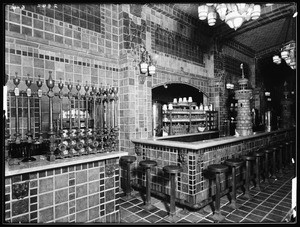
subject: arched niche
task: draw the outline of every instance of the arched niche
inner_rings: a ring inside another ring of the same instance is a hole
[[[208,95],[203,92],[196,87],[195,86],[183,83],[163,83],[165,84],[156,85],[156,86],[152,88],[152,103],[155,103],[166,104],[173,101],[174,98],[177,98],[177,101],[180,97],[182,98],[186,97],[188,100],[188,97],[192,97],[194,103],[195,101],[199,107],[200,103],[204,104],[207,104]]]
[[[197,106],[200,106],[200,104],[207,105],[208,103],[208,95],[203,92],[196,87],[188,84],[182,83],[178,83],[175,82],[171,83],[166,83],[157,85],[152,88],[152,95],[153,113],[152,126],[153,132],[152,136],[162,136],[161,133],[163,113],[162,112],[162,105],[172,102],[174,98],[178,98],[177,99],[186,97],[187,99],[192,96],[193,102],[197,102]]]

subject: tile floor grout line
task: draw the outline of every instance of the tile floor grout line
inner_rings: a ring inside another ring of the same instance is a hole
[[[292,179],[289,179],[291,178],[287,179],[283,185],[282,185],[275,191],[265,199],[265,200],[272,196],[273,195],[279,190]],[[275,209],[275,207],[270,209],[272,210],[270,211],[264,216],[263,217],[261,221],[265,220],[270,213]],[[280,200],[281,201],[287,196],[287,194],[285,197]]]

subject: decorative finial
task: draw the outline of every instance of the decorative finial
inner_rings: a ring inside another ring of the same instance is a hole
[[[244,78],[244,74],[243,63],[242,64],[241,62],[240,67],[242,71],[242,78]]]

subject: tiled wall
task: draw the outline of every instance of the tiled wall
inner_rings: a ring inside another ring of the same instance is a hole
[[[72,222],[80,223],[81,222],[119,222],[119,183],[120,185],[118,158],[101,161],[97,161],[42,171],[23,174],[5,178],[5,221],[15,223],[26,223],[30,222],[35,223]],[[15,190],[18,188],[23,190]]]
[[[140,143],[136,143],[136,150],[137,160],[134,164],[133,177],[136,185],[145,186],[145,171],[140,168],[138,164],[141,161],[147,159],[154,160],[157,162],[157,166],[151,168],[152,181],[151,186],[151,190],[164,194],[170,194],[170,182],[167,174],[163,172],[163,167],[169,165],[179,165],[183,167],[183,171],[177,175],[177,191],[176,198],[187,201],[190,207],[197,203],[200,203],[209,197],[209,179],[205,178],[204,171],[207,169],[208,165],[219,163],[223,163],[226,159],[233,158],[237,158],[250,152],[284,140],[287,138],[295,138],[295,131],[284,131],[277,134],[266,135],[261,137],[257,137],[252,139],[248,139],[198,150],[194,150],[171,147],[154,145],[148,145]],[[225,180],[224,175],[221,175],[222,189],[230,185],[230,178]],[[212,190],[212,195],[215,195],[215,186],[213,183]]]
[[[110,85],[119,87],[120,150],[124,151],[133,152],[132,138],[146,138],[152,136],[152,88],[168,82],[178,82],[187,84],[197,87],[209,97],[209,101],[220,107],[222,99],[218,97],[215,85],[212,80],[215,76],[212,69],[213,58],[210,52],[211,47],[206,44],[210,42],[211,33],[207,25],[201,25],[198,20],[167,4],[78,4],[58,4],[58,8],[42,9],[35,6],[27,6],[21,12],[18,8],[15,12],[6,7],[5,16],[6,41],[5,46],[5,71],[9,76],[8,89],[14,88],[12,81],[16,71],[23,81],[28,74],[35,82],[40,74],[43,80],[47,79],[50,70],[57,84],[61,77],[64,84],[70,81],[76,86],[78,80],[82,84],[88,83],[98,87]],[[140,46],[142,42],[153,58],[156,69],[156,75],[147,78],[145,84],[139,84],[138,77],[140,73],[138,65],[141,60]],[[20,89],[26,88],[23,82]],[[47,90],[44,83],[43,90]]]

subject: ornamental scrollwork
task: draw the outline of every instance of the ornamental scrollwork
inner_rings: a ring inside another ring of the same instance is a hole
[[[114,175],[115,171],[118,167],[118,165],[116,164],[108,164],[110,165],[106,165],[105,168],[105,173],[107,177],[110,177]]]
[[[136,144],[135,147],[135,153],[138,155],[136,156],[141,156],[142,152],[142,145],[140,144]]]
[[[178,154],[178,160],[181,165],[182,166],[186,166],[187,164],[187,153],[186,149],[179,149]]]

